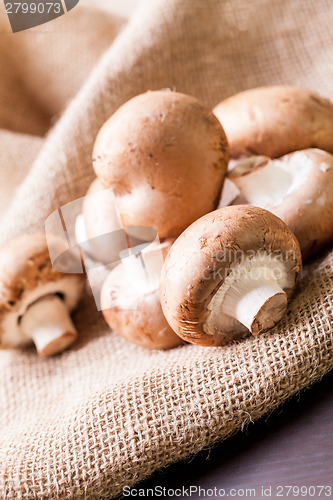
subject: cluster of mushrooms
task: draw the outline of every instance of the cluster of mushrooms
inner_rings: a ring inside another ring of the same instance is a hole
[[[135,97],[120,107],[102,127],[96,139],[93,155],[93,167],[97,177],[88,191],[77,226],[78,240],[89,259],[102,265],[108,271],[101,288],[100,305],[106,321],[112,330],[134,343],[150,349],[166,349],[188,342],[204,346],[221,346],[252,333],[257,335],[274,327],[286,313],[287,305],[300,277],[303,261],[309,258],[333,241],[333,104],[309,90],[285,86],[250,89],[223,101],[212,110],[192,96],[172,91],[151,91]],[[78,335],[69,315],[79,302],[85,282],[83,273],[65,274],[54,268],[48,256],[48,246],[61,244],[43,236],[23,236],[0,251],[1,345],[12,347],[34,342],[40,355],[46,356],[60,352],[71,344]]]

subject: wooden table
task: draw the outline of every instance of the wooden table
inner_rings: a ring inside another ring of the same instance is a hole
[[[227,440],[210,451],[204,451],[186,463],[179,463],[156,473],[148,480],[140,484],[137,488],[153,488],[157,485],[175,490],[180,488],[200,487],[207,492],[201,491],[201,496],[195,491],[190,497],[186,497],[186,491],[177,497],[168,495],[161,498],[189,498],[196,499],[223,498],[221,494],[225,493],[225,497],[262,499],[267,498],[280,499],[278,498],[333,499],[333,372],[320,382],[295,397],[268,417],[262,419],[249,426],[246,430]],[[296,487],[303,486],[299,491]],[[287,486],[296,486],[292,489]]]

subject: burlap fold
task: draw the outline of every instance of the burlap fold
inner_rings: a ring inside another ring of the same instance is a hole
[[[132,485],[158,468],[185,457],[235,432],[247,423],[270,411],[291,395],[323,376],[333,365],[332,328],[333,252],[329,249],[308,266],[285,319],[274,331],[224,348],[200,348],[188,345],[166,352],[151,352],[135,347],[108,330],[88,293],[74,318],[81,338],[72,350],[49,360],[39,359],[33,350],[0,352],[0,497],[5,499],[106,498],[117,495],[124,485]],[[0,127],[8,130],[1,133],[2,164],[22,165],[8,146],[8,133],[13,143],[25,145],[26,134],[33,134],[31,161],[37,155],[30,168],[23,163],[12,187],[13,198],[1,221],[1,245],[21,232],[41,230],[46,217],[56,208],[83,195],[93,177],[91,154],[94,139],[101,124],[116,108],[130,97],[145,90],[169,87],[194,95],[211,105],[239,90],[258,85],[285,83],[305,86],[332,98],[333,54],[333,4],[328,0],[297,0],[276,2],[272,0],[153,0],[144,2],[127,26],[118,35],[123,23],[103,13],[77,8],[48,25],[15,35],[11,35],[0,3],[1,26],[0,43],[8,49],[1,50],[0,109]],[[110,43],[109,47],[75,97],[87,74],[79,68],[90,69]],[[59,39],[68,49],[54,50]],[[46,26],[52,27],[58,36],[46,33]],[[40,138],[50,126],[54,127],[44,140]],[[41,79],[49,83],[40,88]]]

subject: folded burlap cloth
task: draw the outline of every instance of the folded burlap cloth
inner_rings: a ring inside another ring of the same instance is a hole
[[[110,498],[159,468],[188,456],[232,434],[251,421],[270,411],[293,394],[323,376],[333,366],[333,252],[329,250],[305,267],[305,274],[290,305],[287,317],[272,332],[223,348],[201,348],[189,345],[165,352],[151,352],[130,344],[109,330],[88,293],[74,318],[81,336],[74,348],[52,359],[39,359],[34,350],[0,352],[0,497],[5,499]],[[0,52],[0,122],[1,195],[6,204],[1,221],[1,245],[19,233],[42,230],[45,219],[53,210],[83,195],[94,176],[91,164],[92,146],[99,127],[127,99],[148,89],[172,88],[195,95],[212,106],[223,98],[249,87],[281,83],[305,86],[333,99],[333,3],[329,0],[153,0],[144,2],[127,25],[108,14],[78,6],[66,15],[41,27],[12,35],[1,1]]]

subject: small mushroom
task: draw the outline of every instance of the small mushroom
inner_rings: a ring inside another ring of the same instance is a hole
[[[54,269],[51,263],[47,241],[44,235],[25,235],[14,240],[0,250],[0,339],[1,347],[10,348],[24,346],[33,341],[40,356],[48,356],[59,353],[73,343],[78,335],[69,314],[77,305],[81,297],[84,283],[84,274],[64,274]],[[54,237],[48,235],[48,243],[62,249],[63,242]]]
[[[178,236],[185,228],[200,216],[212,210],[217,206],[228,162],[228,146],[223,128],[209,108],[193,97],[180,93],[169,91],[151,91],[135,97],[119,108],[103,126],[98,134],[94,148],[93,163],[96,174],[106,186],[112,187],[116,198],[118,208],[125,226],[144,226],[154,228],[157,232],[160,239]]]
[[[312,256],[326,245],[333,240],[333,155],[318,149],[309,149],[287,154],[279,159],[273,160],[263,157],[252,157],[240,160],[228,174],[228,178],[235,183],[240,192],[239,196],[234,200],[233,204],[246,203],[267,209],[282,219],[291,229],[299,241],[304,260]]]
[[[207,346],[219,346],[241,337],[250,331],[255,335],[273,328],[286,312],[287,302],[298,282],[301,270],[301,255],[298,241],[284,222],[266,210],[256,207],[240,205],[222,208],[204,216],[195,222],[176,240],[167,257],[162,270],[160,292],[163,311],[170,325],[177,334],[185,340],[192,343]]]
[[[131,249],[121,263],[111,271],[104,283],[101,294],[101,303],[103,314],[108,325],[120,335],[133,343],[149,349],[168,349],[179,345],[183,343],[182,339],[171,329],[162,312],[159,294],[159,278],[164,258],[170,248],[172,241],[168,240],[160,244],[152,244],[145,247]]]
[[[309,90],[290,86],[275,86],[269,87],[254,88],[237,94],[223,101],[216,106],[213,111],[222,124],[227,136],[230,148],[230,157],[235,158],[254,155],[262,155],[275,158],[294,151],[310,148],[318,148],[333,153],[333,104],[328,100]]]

